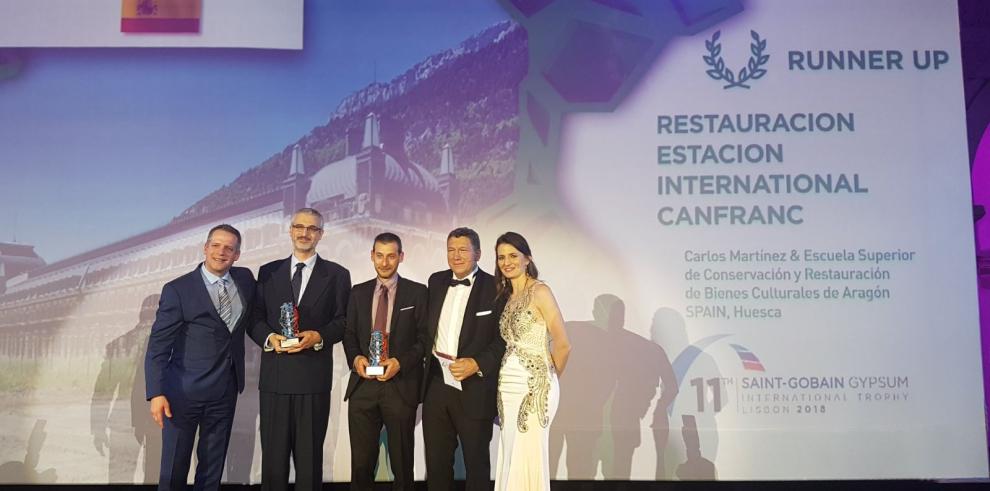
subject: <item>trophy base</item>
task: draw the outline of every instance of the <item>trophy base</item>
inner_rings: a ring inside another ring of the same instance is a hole
[[[385,371],[385,366],[368,366],[365,371],[368,376],[380,376],[384,375]]]
[[[287,338],[280,341],[280,346],[283,348],[289,348],[294,347],[300,344],[299,338]]]

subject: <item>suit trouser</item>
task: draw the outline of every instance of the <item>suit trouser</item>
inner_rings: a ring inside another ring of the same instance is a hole
[[[158,490],[187,490],[187,478],[191,461],[192,450],[198,429],[199,436],[194,490],[218,490],[222,477],[236,402],[237,390],[235,373],[231,370],[227,387],[222,398],[214,401],[190,401],[179,391],[165,390],[173,417],[164,419],[164,427],[162,431],[162,456]]]
[[[428,386],[423,405],[423,427],[427,469],[427,481],[429,491],[447,491],[453,489],[454,474],[453,476],[454,456],[459,440],[462,448],[466,473],[466,491],[482,491],[492,489],[490,455],[489,449],[493,430],[492,418],[480,418],[467,412],[461,402],[462,392],[445,384],[442,378],[433,377],[427,381]],[[430,372],[440,373],[437,369]]]
[[[374,380],[362,380],[349,398],[348,409],[348,420],[352,461],[351,466],[351,490],[374,490],[374,474],[379,452],[380,433],[384,424],[387,434],[387,447],[392,472],[394,476],[393,491],[405,490],[412,491],[414,486],[414,436],[416,413],[416,406],[409,406],[399,393],[396,384]]]
[[[322,490],[323,478],[323,446],[328,426],[330,406],[330,389],[324,393],[312,394],[280,394],[269,392],[259,392],[260,412],[260,436],[262,451],[262,490],[280,491],[288,489],[290,454],[295,468],[295,490]]]

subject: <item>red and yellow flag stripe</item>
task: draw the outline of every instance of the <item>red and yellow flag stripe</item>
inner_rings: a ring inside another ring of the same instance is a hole
[[[128,33],[200,33],[200,20],[202,8],[202,0],[122,0],[121,27],[121,32]]]

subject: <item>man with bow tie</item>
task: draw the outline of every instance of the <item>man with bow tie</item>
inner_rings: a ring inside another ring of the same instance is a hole
[[[491,486],[489,449],[495,415],[498,371],[506,347],[497,327],[503,305],[496,303],[496,286],[493,276],[479,269],[477,264],[481,254],[480,238],[473,229],[462,227],[449,232],[447,240],[447,261],[450,268],[433,274],[428,280],[429,312],[427,318],[429,349],[427,356],[423,387],[423,424],[428,486],[431,491],[445,491],[453,488],[453,471],[454,455],[459,441],[462,447],[466,472],[466,490],[471,491],[488,490]],[[449,371],[447,381],[444,376],[444,370]]]

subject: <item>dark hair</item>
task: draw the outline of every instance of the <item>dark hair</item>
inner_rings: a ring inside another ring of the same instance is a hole
[[[207,239],[208,244],[214,232],[220,230],[229,233],[233,235],[237,238],[237,246],[236,250],[240,251],[241,241],[242,241],[240,232],[235,228],[228,224],[221,224],[217,225],[210,229]]]
[[[372,252],[374,249],[374,243],[381,243],[385,244],[392,243],[396,243],[398,247],[398,251],[401,255],[402,251],[402,244],[401,240],[399,236],[393,233],[389,232],[384,232],[379,234],[374,238]]]
[[[481,249],[480,238],[477,232],[467,227],[457,227],[448,234],[447,238],[448,242],[452,238],[468,237],[472,245],[476,252],[480,252]]]
[[[531,250],[527,241],[522,235],[511,231],[505,233],[498,237],[495,244],[496,254],[496,262],[498,256],[497,249],[499,245],[507,244],[512,246],[524,255],[529,261],[525,271],[528,276],[534,279],[538,278],[538,270],[532,258]],[[495,273],[497,292],[496,298],[508,298],[512,293],[512,286],[510,280],[503,276],[500,268],[496,266]]]

